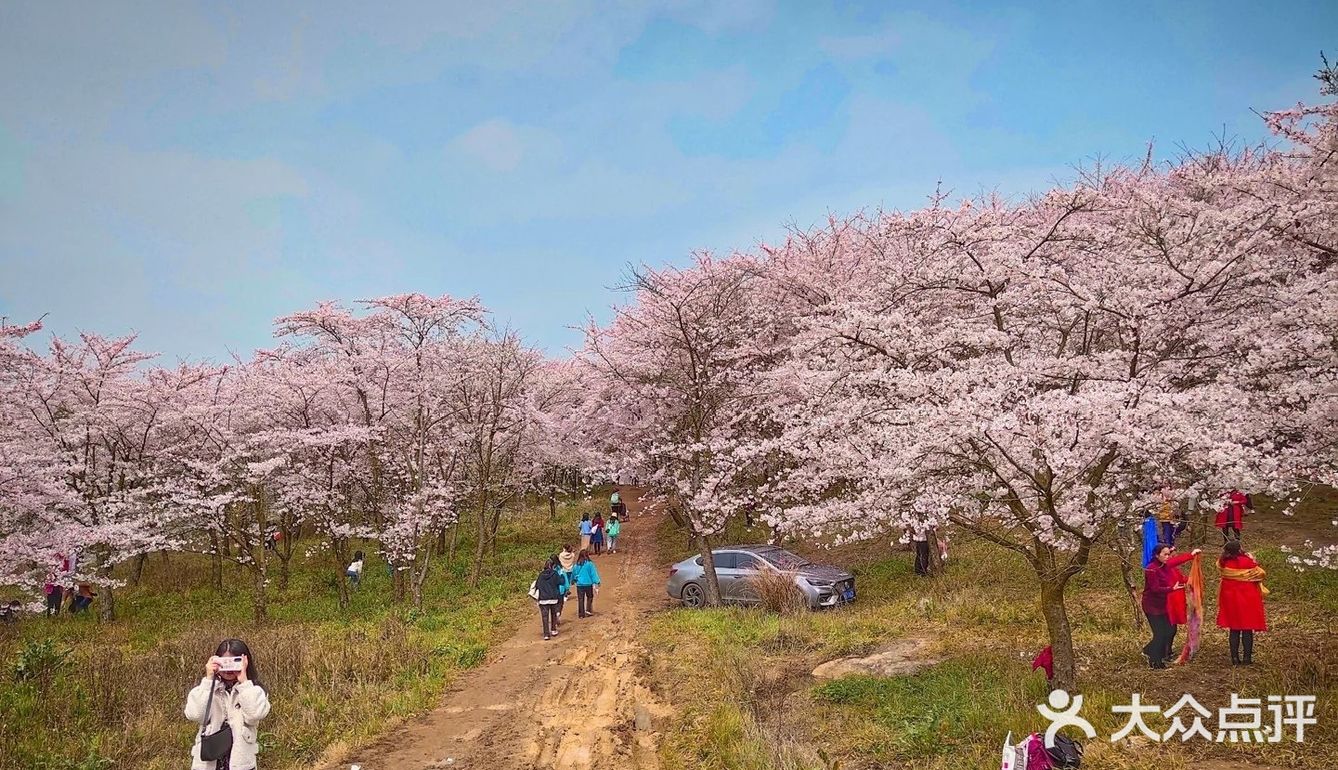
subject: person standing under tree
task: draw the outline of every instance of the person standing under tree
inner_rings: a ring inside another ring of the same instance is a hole
[[[1191,561],[1202,549],[1195,549],[1191,554],[1172,556],[1173,548],[1166,544],[1159,544],[1155,550],[1153,560],[1145,570],[1145,589],[1143,593],[1141,604],[1152,632],[1152,638],[1143,649],[1152,669],[1164,669],[1172,656],[1172,647],[1178,626],[1172,620],[1169,607],[1172,594],[1178,591],[1183,602],[1184,576],[1178,569],[1178,565]]]
[[[930,575],[930,551],[928,530],[923,526],[917,525],[910,530],[910,538],[914,552],[914,571],[916,575],[925,576]]]
[[[1252,502],[1249,496],[1234,488],[1228,494],[1224,507],[1218,512],[1215,522],[1215,526],[1220,529],[1225,543],[1233,539],[1239,542],[1243,528],[1243,519],[1247,512],[1252,512]]]
[[[621,499],[620,488],[616,487],[610,497],[610,506],[611,514],[618,515],[623,515],[625,512],[625,507]]]
[[[1267,591],[1262,582],[1266,574],[1250,553],[1244,552],[1238,540],[1231,540],[1225,544],[1223,553],[1218,562],[1222,577],[1219,592],[1217,626],[1229,630],[1229,643],[1232,665],[1252,665],[1254,632],[1267,630],[1264,602]]]

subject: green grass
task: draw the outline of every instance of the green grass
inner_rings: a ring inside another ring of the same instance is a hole
[[[55,618],[31,617],[0,631],[0,770],[78,770],[108,767],[159,769],[179,767],[188,755],[195,728],[180,715],[184,699],[218,640],[232,635],[247,640],[274,707],[261,726],[264,767],[304,768],[371,738],[433,705],[450,680],[484,661],[489,648],[507,633],[512,617],[529,602],[523,592],[541,560],[569,536],[582,507],[570,504],[560,507],[558,522],[548,523],[546,508],[507,518],[498,537],[498,553],[489,559],[481,585],[470,589],[466,578],[473,543],[464,538],[453,565],[437,556],[425,587],[423,609],[392,602],[391,581],[380,561],[369,559],[362,587],[353,593],[350,607],[340,610],[335,589],[339,568],[322,552],[305,555],[316,540],[298,542],[288,590],[269,589],[269,622],[257,626],[252,620],[249,576],[236,567],[227,570],[225,582],[237,590],[219,593],[210,588],[208,560],[187,554],[154,555],[149,559],[141,586],[117,589],[117,621],[101,623],[91,613]],[[17,681],[13,669],[20,653],[46,644],[69,657],[44,677]]]

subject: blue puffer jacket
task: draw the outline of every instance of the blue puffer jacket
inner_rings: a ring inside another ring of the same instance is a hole
[[[600,585],[600,578],[594,562],[591,559],[586,561],[577,563],[573,570],[575,582],[578,587]]]

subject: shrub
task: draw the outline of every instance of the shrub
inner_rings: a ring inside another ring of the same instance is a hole
[[[52,639],[46,639],[39,641],[28,641],[17,654],[14,669],[14,676],[18,681],[37,680],[47,684],[66,665],[70,650],[57,647]]]
[[[760,598],[760,606],[769,611],[784,614],[791,614],[807,610],[808,604],[805,596],[796,584],[794,574],[789,572],[762,571],[747,580],[752,590],[756,592]]]

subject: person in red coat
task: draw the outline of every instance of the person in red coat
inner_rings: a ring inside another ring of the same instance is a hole
[[[1153,636],[1143,650],[1152,669],[1164,669],[1172,656],[1172,648],[1177,627],[1170,614],[1170,596],[1178,592],[1181,623],[1185,614],[1184,577],[1177,566],[1190,560],[1202,550],[1197,548],[1190,554],[1173,556],[1173,546],[1159,543],[1154,552],[1154,557],[1145,570],[1145,589],[1142,596],[1141,606],[1147,617]]]
[[[1222,575],[1219,594],[1217,625],[1228,630],[1232,665],[1252,664],[1254,632],[1267,630],[1264,604],[1265,588],[1262,583],[1265,573],[1250,553],[1244,553],[1238,541],[1228,541],[1218,562]],[[1243,658],[1240,653],[1243,644]]]
[[[1216,516],[1215,525],[1221,532],[1225,543],[1232,539],[1239,540],[1241,531],[1243,527],[1243,519],[1246,511],[1252,507],[1249,496],[1233,488],[1228,494],[1226,503]]]

